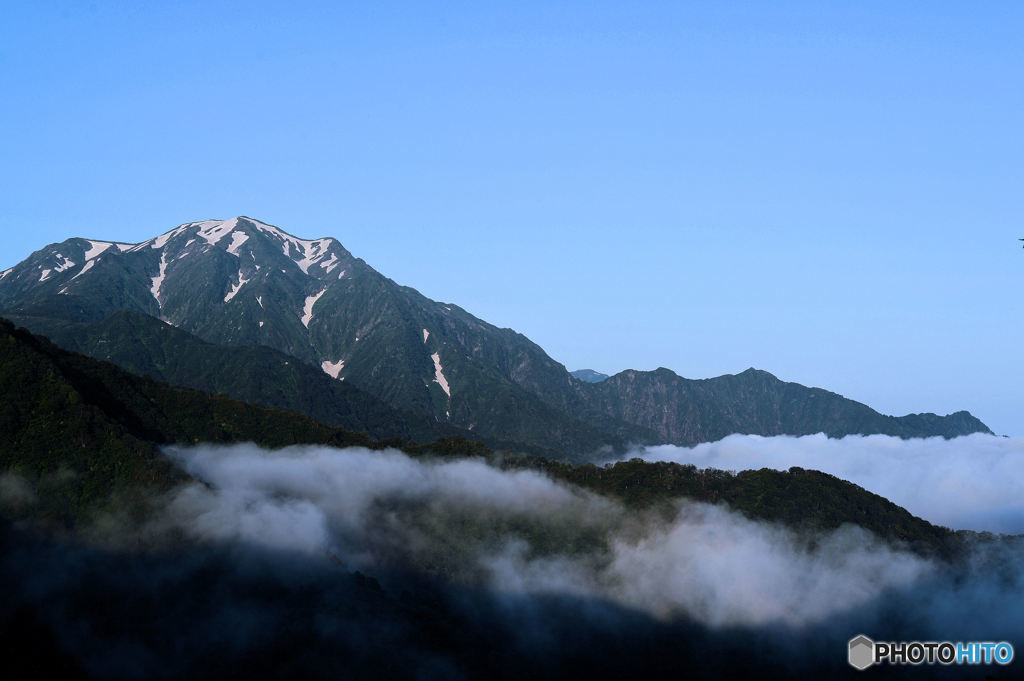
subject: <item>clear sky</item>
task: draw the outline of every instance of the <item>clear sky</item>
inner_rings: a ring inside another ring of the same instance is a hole
[[[694,379],[760,367],[784,379],[834,390],[888,413],[969,409],[999,433],[1024,434],[1024,361],[1021,357],[1024,205],[1024,3],[1016,2],[519,2],[512,3],[48,2],[5,3],[0,10],[0,270],[44,245],[75,236],[138,242],[186,221],[248,214],[303,237],[334,236],[381,272],[436,299],[455,302],[492,323],[522,331],[570,369],[669,368]]]

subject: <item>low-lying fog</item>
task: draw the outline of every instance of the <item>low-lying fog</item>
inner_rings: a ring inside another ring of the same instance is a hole
[[[391,678],[560,676],[572,669],[594,678],[637,672],[717,678],[724,672],[783,677],[823,672],[832,677],[853,670],[845,664],[845,641],[861,632],[880,640],[1019,640],[1024,633],[1024,555],[1018,541],[976,542],[956,566],[922,556],[849,525],[829,532],[809,532],[747,518],[725,507],[679,501],[674,514],[637,511],[532,471],[503,471],[479,460],[435,461],[411,458],[399,452],[302,446],[269,451],[250,445],[169,448],[167,453],[197,480],[169,492],[142,525],[111,514],[92,526],[86,547],[0,535],[1,623],[31,614],[91,673],[110,678],[219,676],[244,663],[251,673],[330,676],[341,671],[380,679],[382,661],[392,660]],[[768,464],[813,467],[809,459],[851,458],[846,469],[880,486],[887,477],[869,469],[887,453],[904,484],[890,488],[954,519],[968,512],[1001,518],[995,494],[1009,495],[1015,441],[973,438],[903,442],[889,438],[735,438],[696,449],[650,448],[643,455],[739,469]],[[988,463],[1004,477],[964,480],[966,506],[956,506],[956,471],[982,473]],[[9,475],[0,484],[0,496],[28,499],[32,492]],[[381,582],[380,597],[351,581],[356,570]],[[974,464],[958,466],[953,454],[972,447]],[[934,458],[936,471],[917,470],[911,462]],[[934,502],[923,486],[938,485]]]
[[[726,470],[742,470],[766,468],[786,470],[793,466],[822,471],[851,482],[884,497],[932,523],[952,528],[1024,535],[1024,437],[1007,438],[984,434],[974,434],[946,440],[940,437],[907,440],[885,435],[851,436],[834,440],[818,434],[800,437],[782,436],[733,435],[717,442],[702,444],[689,448],[666,445],[642,448],[630,454],[649,461],[670,461]]]

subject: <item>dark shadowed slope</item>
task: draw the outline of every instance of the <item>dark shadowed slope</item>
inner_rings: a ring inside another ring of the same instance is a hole
[[[123,310],[97,322],[71,322],[49,319],[11,319],[32,329],[64,348],[115,364],[128,371],[177,386],[187,387],[279,409],[290,409],[307,415],[324,424],[367,433],[374,438],[399,438],[423,442],[463,432],[427,416],[397,410],[374,396],[345,382],[332,379],[320,370],[290,356],[265,346],[230,347],[211,344],[143,313]]]

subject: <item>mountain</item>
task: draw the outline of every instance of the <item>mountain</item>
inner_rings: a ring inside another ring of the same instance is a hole
[[[581,381],[588,383],[598,383],[608,378],[610,376],[590,369],[582,369],[570,372],[573,377]]]
[[[992,433],[985,424],[964,410],[945,416],[925,413],[898,417],[883,415],[863,404],[825,390],[782,381],[768,372],[751,368],[739,374],[696,380],[682,378],[665,367],[650,372],[624,371],[601,382],[580,386],[579,395],[590,411],[639,425],[654,431],[659,441],[687,446],[719,440],[733,433],[772,435],[804,435],[822,432],[833,438],[851,434],[883,434],[901,437],[941,436],[947,438],[977,432]]]
[[[884,537],[920,543],[927,552],[946,552],[956,545],[954,534],[915,517],[894,504],[855,485],[816,471],[748,471],[738,475],[670,463],[634,460],[605,467],[576,466],[539,457],[498,455],[481,445],[453,435],[424,445],[373,441],[363,434],[330,427],[293,412],[267,408],[195,390],[175,388],[83,355],[58,348],[48,340],[0,318],[0,476],[13,470],[41,492],[36,500],[46,518],[73,525],[123,495],[139,497],[188,479],[159,452],[160,446],[172,444],[252,442],[270,449],[295,444],[380,447],[397,446],[412,455],[429,454],[446,457],[485,457],[502,468],[540,470],[553,477],[640,508],[673,502],[681,497],[715,503],[722,501],[752,517],[827,529],[854,522]]]
[[[358,387],[394,409],[468,431],[489,441],[516,442],[579,460],[608,445],[622,452],[629,443],[671,442],[684,445],[737,432],[771,435],[824,431],[834,435],[881,432],[906,436],[955,435],[989,430],[970,415],[889,418],[835,394],[782,382],[762,372],[690,382],[664,369],[652,372],[626,371],[597,383],[579,380],[522,334],[486,323],[453,304],[436,302],[379,274],[332,238],[301,239],[256,219],[238,218],[187,223],[136,245],[75,238],[43,248],[0,276],[0,313],[65,345],[177,383],[225,391],[234,396],[297,409],[337,423],[308,391],[286,390],[268,401],[269,387],[253,392],[263,361],[280,369],[280,356],[253,354],[247,379],[240,381],[195,377],[192,362],[178,353],[144,359],[138,355],[155,326],[140,323],[136,332],[112,316],[126,310],[156,318],[208,344],[236,349],[263,346],[317,369],[332,382]],[[120,327],[119,333],[103,338],[96,328]],[[158,344],[181,349],[182,341]],[[296,377],[267,380],[296,383]]]
[[[47,503],[61,500],[51,511],[57,518],[76,517],[81,509],[90,508],[117,490],[165,486],[184,477],[158,451],[158,445],[176,442],[254,440],[277,446],[304,441],[328,441],[333,431],[301,415],[260,408],[190,390],[175,389],[125,372],[112,365],[59,349],[43,337],[35,336],[0,319],[0,444],[0,472],[15,471],[32,481],[48,479],[62,488],[41,497]]]
[[[331,427],[294,412],[268,408],[196,390],[172,387],[86,356],[61,349],[48,340],[0,318],[0,476],[10,470],[27,478],[31,483],[51,487],[40,498],[54,518],[67,522],[111,500],[116,492],[136,494],[184,480],[184,474],[159,453],[159,447],[170,444],[251,442],[273,448],[296,444],[324,444],[334,446],[400,446],[412,453],[431,451],[443,454],[476,453],[483,446],[452,435],[421,445],[392,441],[376,442],[363,433]]]
[[[0,308],[10,318],[34,330],[45,331],[46,320],[97,322],[123,309],[146,313],[210,343],[228,346],[268,346],[321,369],[326,376],[358,386],[398,409],[425,415],[494,440],[543,444],[551,449],[588,450],[650,436],[639,427],[614,423],[588,424],[537,399],[533,392],[555,381],[568,385],[571,379],[564,368],[521,334],[485,323],[457,307],[428,300],[413,289],[399,286],[347,252],[335,239],[301,240],[265,223],[242,217],[230,220],[188,223],[140,244],[129,245],[75,238],[43,249],[0,276]]]
[[[131,372],[173,385],[192,388],[270,407],[299,411],[325,424],[367,433],[371,437],[426,441],[452,435],[469,433],[422,415],[400,411],[353,385],[333,379],[322,371],[266,346],[228,347],[209,343],[145,314],[123,309],[105,319],[94,322],[72,322],[48,319],[34,320],[33,328],[62,347],[113,363]]]
[[[807,630],[810,649],[822,639],[822,627],[783,627],[778,641],[744,637],[723,648],[738,627],[704,626],[684,613],[658,617],[602,596],[556,590],[567,576],[584,584],[601,583],[588,572],[610,561],[620,532],[637,533],[641,548],[669,543],[659,529],[680,513],[680,498],[727,504],[742,514],[779,523],[753,535],[780,538],[766,549],[777,570],[780,554],[794,553],[820,576],[838,559],[842,570],[848,561],[819,531],[856,523],[883,538],[896,540],[969,589],[976,574],[957,566],[976,563],[970,550],[980,537],[936,527],[860,487],[811,470],[729,472],[634,460],[603,467],[497,455],[453,437],[427,448],[407,447],[411,454],[476,458],[457,475],[458,490],[421,497],[423,481],[369,485],[374,500],[364,520],[345,503],[332,519],[284,482],[269,509],[259,495],[235,497],[216,480],[198,485],[159,453],[160,444],[253,441],[267,448],[293,444],[370,445],[366,437],[323,426],[305,417],[163,384],[69,351],[0,319],[0,635],[5,644],[5,669],[61,678],[147,677],[213,679],[242,674],[249,678],[351,678],[404,679],[416,676],[510,679],[661,677],[685,668],[688,678],[838,677],[832,670],[781,669],[749,651],[792,649],[794,630]],[[554,580],[552,591],[508,590],[506,581],[484,581],[475,551],[504,546],[524,547]],[[565,483],[560,489],[577,504],[589,499],[578,487],[622,502],[622,513],[606,519],[610,505],[598,502],[592,516],[535,501],[536,474],[495,494],[494,469],[539,471]],[[275,535],[304,525],[339,524],[322,552],[252,542],[249,533],[208,534],[211,524],[231,524],[235,511],[257,532]],[[709,543],[713,567],[750,554],[741,521],[685,534],[687,543]],[[385,540],[357,542],[354,550],[395,558],[357,567],[345,551],[345,527],[362,523]],[[679,576],[654,558],[617,573],[628,584]],[[883,595],[898,616],[921,596],[893,589]],[[840,551],[867,540],[869,552],[885,548],[847,529]],[[227,512],[206,496],[221,487],[236,510]],[[828,649],[840,649],[849,633],[842,620]],[[304,478],[276,465],[274,478]],[[877,576],[878,562],[868,561],[866,580]],[[844,658],[828,654],[829,663],[841,672]],[[713,544],[725,537],[725,560]],[[241,617],[254,626],[227,627]],[[372,467],[371,478],[394,469]],[[411,537],[408,548],[390,542]],[[1007,542],[996,555],[1012,555]],[[480,503],[494,495],[498,507]],[[937,583],[929,572],[926,589]]]

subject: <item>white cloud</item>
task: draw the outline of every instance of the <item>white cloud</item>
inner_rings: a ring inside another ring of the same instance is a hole
[[[644,448],[631,454],[650,461],[671,461],[727,470],[769,469],[786,470],[794,466],[822,471],[851,482],[882,496],[933,523],[959,529],[1013,533],[1024,533],[1024,437],[1006,438],[983,434],[974,434],[952,439],[934,438],[905,440],[885,435],[849,436],[839,439],[831,439],[820,434],[801,437],[781,436],[732,435],[722,440],[689,448],[665,445]]]
[[[781,624],[804,627],[868,603],[888,589],[911,586],[934,570],[931,563],[897,547],[887,546],[863,530],[848,525],[833,532],[800,534],[786,527],[753,521],[720,507],[681,502],[674,519],[627,511],[612,501],[556,482],[534,471],[505,472],[479,461],[423,462],[396,452],[299,446],[271,452],[243,445],[172,450],[172,456],[205,484],[192,484],[173,496],[165,521],[202,540],[237,541],[340,559],[350,567],[377,574],[411,570],[490,590],[496,594],[551,593],[604,599],[663,618],[684,615],[711,626]]]

